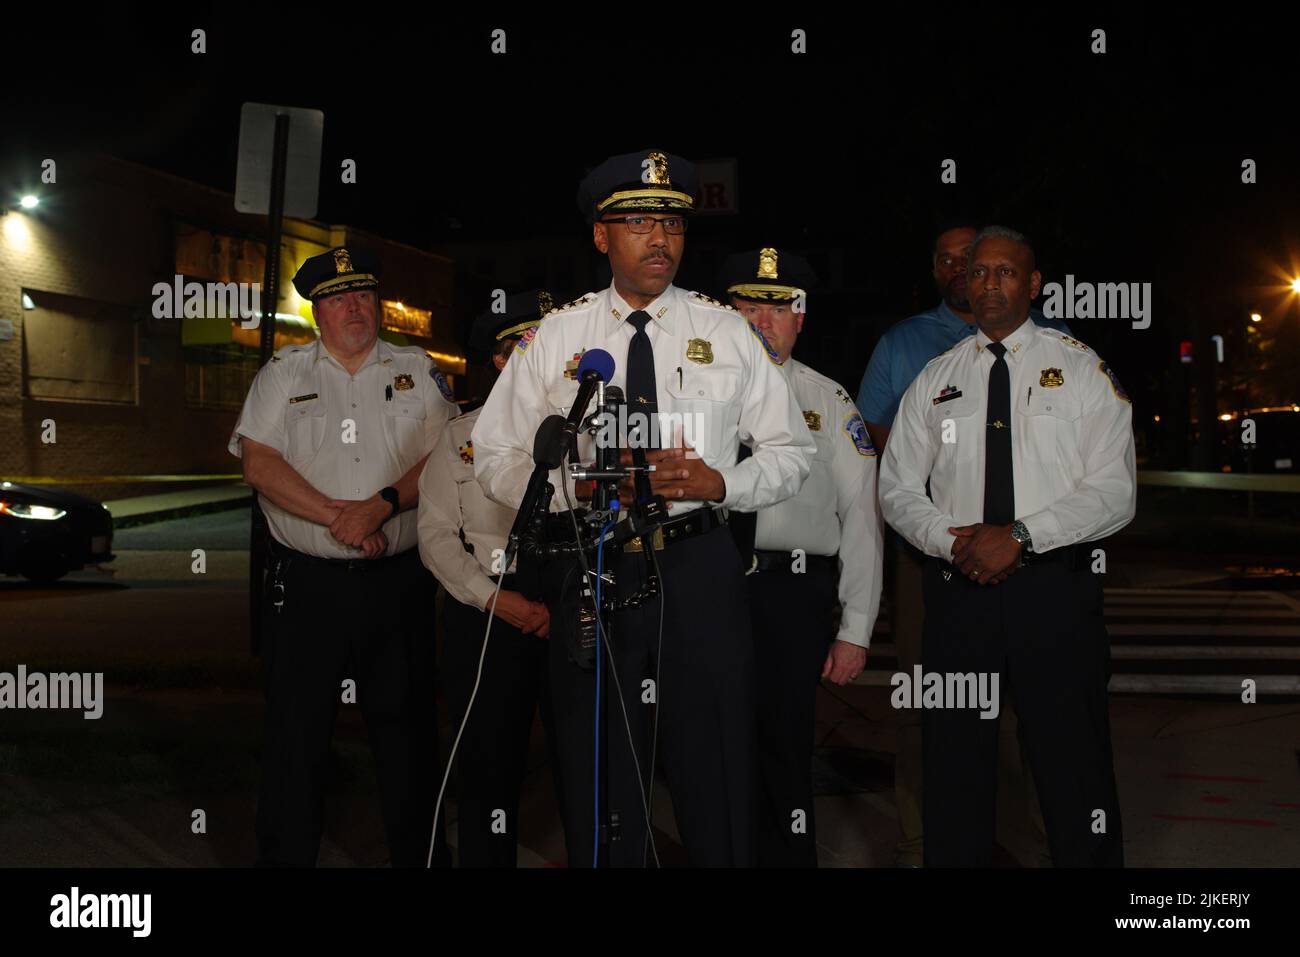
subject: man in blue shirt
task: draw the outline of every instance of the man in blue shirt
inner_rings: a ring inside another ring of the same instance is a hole
[[[861,383],[857,403],[875,448],[882,456],[902,395],[928,362],[978,330],[967,297],[966,272],[970,245],[979,228],[973,222],[955,221],[940,228],[932,252],[933,277],[942,299],[936,307],[898,322],[886,331],[875,347]],[[905,867],[920,867],[923,855],[921,710],[907,709],[900,716],[895,769],[895,798],[903,839],[898,846],[896,864]],[[886,561],[892,551],[891,635],[897,650],[898,670],[910,675],[920,660],[923,611],[921,588],[923,556],[890,529]],[[1030,321],[1072,334],[1061,320],[1047,319],[1039,310],[1030,309]],[[1041,814],[1031,792],[1031,802],[1040,849],[1045,846]]]

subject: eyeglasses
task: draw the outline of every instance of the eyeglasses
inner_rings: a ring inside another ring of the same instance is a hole
[[[599,220],[604,223],[623,223],[632,234],[647,234],[652,232],[656,223],[662,224],[665,233],[672,235],[681,235],[686,231],[688,220],[681,216],[668,217],[655,217],[639,215],[625,216]]]

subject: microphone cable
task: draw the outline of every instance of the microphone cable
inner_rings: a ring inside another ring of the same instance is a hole
[[[641,770],[634,737],[627,712],[611,641],[604,629],[601,609],[597,606],[596,611],[597,633],[602,636],[616,695],[618,699],[638,781],[643,812],[651,851],[657,867],[661,867],[656,845],[650,830],[651,817],[646,799],[646,784]],[[578,526],[573,504],[569,491],[567,477],[560,483],[578,546],[578,557],[586,580],[590,581],[591,577],[584,550],[581,546],[581,532]]]

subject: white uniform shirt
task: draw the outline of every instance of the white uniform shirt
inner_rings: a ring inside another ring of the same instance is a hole
[[[231,454],[242,457],[241,435],[275,449],[311,486],[332,499],[361,500],[398,481],[433,447],[445,423],[458,411],[442,390],[448,388],[430,358],[418,347],[395,347],[379,339],[355,374],[349,374],[318,339],[314,344],[284,347],[255,376],[229,444]],[[335,559],[361,557],[363,551],[338,543],[325,527],[294,515],[259,496],[272,537],[283,545],[312,556]],[[416,546],[418,517],[409,509],[382,524],[390,556]]]
[[[514,511],[488,499],[474,476],[474,450],[471,435],[481,409],[451,420],[446,426],[421,475],[419,486],[418,526],[420,555],[425,565],[457,601],[484,610],[490,602],[497,587],[490,577],[500,574],[499,562],[515,515]]]
[[[670,286],[644,310],[653,318],[646,328],[654,354],[662,447],[672,445],[672,415],[679,417],[687,442],[725,479],[726,493],[721,505],[752,511],[795,495],[808,473],[816,447],[773,353],[764,348],[760,335],[735,311],[701,295]],[[612,384],[626,391],[627,355],[635,327],[624,320],[634,311],[611,287],[553,311],[516,348],[487,401],[473,431],[476,476],[492,499],[517,509],[533,469],[532,452],[535,434],[546,415],[567,413],[578,389],[578,382],[563,375],[587,349],[602,348],[616,361]],[[580,461],[594,460],[595,438],[579,436]],[[705,503],[674,500],[671,516],[683,515]],[[736,459],[741,438],[755,447],[755,455],[738,465]],[[564,508],[558,469],[550,477],[557,490],[553,507]]]
[[[792,358],[785,363],[785,373],[817,447],[808,478],[795,496],[756,513],[755,548],[785,552],[799,548],[809,555],[840,556],[839,597],[842,609],[838,640],[867,648],[878,611],[882,577],[882,532],[876,493],[876,454],[863,421],[847,392],[837,383]]]
[[[1104,362],[1082,342],[1027,320],[1003,341],[1010,378],[1013,476],[1015,516],[1029,528],[1034,553],[1102,538],[1125,526],[1135,514],[1135,456],[1130,401]],[[917,547],[932,556],[950,560],[954,538],[946,528],[983,522],[986,412],[989,372],[996,358],[986,349],[991,340],[981,331],[930,361],[906,391],[883,456],[879,484],[884,519]],[[925,494],[928,477],[933,501]]]

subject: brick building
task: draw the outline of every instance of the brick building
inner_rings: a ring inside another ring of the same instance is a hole
[[[118,159],[97,156],[60,159],[54,183],[39,188],[39,206],[29,209],[6,206],[0,217],[0,478],[41,477],[104,499],[188,486],[120,481],[125,476],[221,475],[239,471],[225,447],[257,363],[258,329],[244,326],[217,298],[176,318],[154,288],[161,283],[261,283],[265,259],[265,218],[235,212],[232,195]],[[453,382],[467,371],[453,314],[454,272],[452,260],[345,227],[300,220],[285,220],[275,346],[315,338],[309,303],[300,300],[288,279],[303,259],[336,245],[353,244],[375,250],[383,260],[383,337],[426,348]]]

